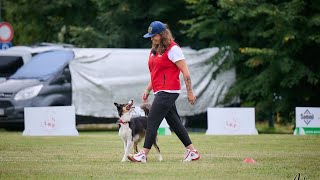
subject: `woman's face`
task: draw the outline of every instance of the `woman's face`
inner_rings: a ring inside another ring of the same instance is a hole
[[[161,38],[160,34],[156,34],[155,36],[151,37],[151,41],[156,44],[160,44],[160,40]]]

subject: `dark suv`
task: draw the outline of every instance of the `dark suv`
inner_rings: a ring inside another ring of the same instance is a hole
[[[4,82],[0,83],[0,128],[10,129],[15,128],[23,129],[24,121],[24,107],[58,106],[71,105],[71,94],[72,90],[71,85],[71,77],[68,65],[70,61],[74,58],[74,51],[67,49],[62,49],[60,50],[56,50],[40,53],[32,57],[30,61],[25,64],[20,68]]]

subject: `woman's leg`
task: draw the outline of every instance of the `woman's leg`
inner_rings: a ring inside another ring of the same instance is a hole
[[[173,130],[178,137],[184,145],[186,148],[190,147],[192,151],[193,150],[193,146],[187,131],[185,127],[183,125],[181,121],[176,108],[176,107],[175,103],[170,109],[166,116],[165,117],[169,125]]]
[[[175,132],[187,149],[187,152],[183,161],[189,161],[198,160],[200,157],[199,153],[195,150],[190,139],[187,131],[182,124],[179,116],[176,109],[175,102],[179,95],[180,94],[172,93],[160,92],[156,94],[156,95],[151,108],[148,118],[147,127],[148,125],[144,145],[142,151],[134,155],[129,155],[128,157],[131,161],[136,162],[146,162],[147,157],[146,157],[155,141],[157,135],[157,131],[164,117],[166,117],[167,121],[170,126]]]
[[[169,111],[174,104],[176,99],[178,98],[179,94],[173,93],[172,93],[161,92],[157,93],[153,102],[151,108],[148,118],[146,135],[144,145],[143,151],[144,150],[147,155],[149,151],[154,142],[157,135],[157,131],[162,121]]]

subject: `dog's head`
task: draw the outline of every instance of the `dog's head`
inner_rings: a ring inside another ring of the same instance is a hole
[[[114,104],[117,108],[117,110],[120,118],[124,113],[130,112],[134,107],[133,106],[133,100],[130,100],[128,103],[124,104],[119,104],[115,102],[114,103]]]

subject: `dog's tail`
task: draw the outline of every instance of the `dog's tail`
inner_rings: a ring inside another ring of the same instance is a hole
[[[151,104],[145,103],[141,105],[140,108],[144,110],[146,116],[148,116],[151,108]]]

